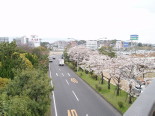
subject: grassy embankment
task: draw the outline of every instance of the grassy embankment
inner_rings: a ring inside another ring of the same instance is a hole
[[[79,78],[80,77],[89,85],[96,91],[105,99],[111,104],[118,110],[122,113],[123,113],[129,108],[131,104],[128,103],[128,96],[127,98],[128,94],[124,91],[122,90],[121,89],[120,94],[118,97],[116,94],[116,86],[115,86],[111,84],[111,88],[109,91],[108,86],[107,80],[106,82],[104,79],[104,84],[99,83],[101,82],[101,80],[99,77],[98,80],[93,79],[90,74],[87,74],[83,71],[79,70],[78,72],[75,71],[78,76],[79,74]],[[74,66],[70,63],[65,63],[71,68]],[[133,102],[135,99],[136,98],[133,98]],[[119,103],[120,102],[122,103]]]

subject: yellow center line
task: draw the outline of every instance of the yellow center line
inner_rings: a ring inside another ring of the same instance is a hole
[[[78,116],[78,115],[75,109],[72,109],[67,111],[68,112],[68,116]]]

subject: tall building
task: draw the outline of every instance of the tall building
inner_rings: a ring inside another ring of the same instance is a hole
[[[96,40],[90,40],[86,41],[86,47],[90,49],[95,50],[98,48],[98,45]]]
[[[19,46],[26,45],[30,47],[39,47],[40,45],[40,43],[41,39],[39,38],[37,37],[39,36],[33,35],[29,36],[25,36],[14,38],[13,40],[17,42],[15,43]]]
[[[18,46],[27,45],[29,41],[29,38],[25,37],[27,36],[23,36],[21,37],[17,37],[13,39],[16,43],[17,45]]]
[[[0,43],[3,42],[9,42],[9,37],[0,37]]]

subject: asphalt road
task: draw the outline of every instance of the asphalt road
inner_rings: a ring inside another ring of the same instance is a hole
[[[52,116],[121,116],[121,114],[116,110],[100,96],[92,89],[81,79],[70,69],[65,65],[66,66],[59,66],[58,63],[58,59],[60,58],[60,54],[59,56],[57,55],[55,60],[49,64],[49,69],[50,76],[52,79],[52,84],[54,85],[53,100],[52,112]]]

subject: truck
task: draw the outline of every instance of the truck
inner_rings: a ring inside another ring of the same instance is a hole
[[[59,59],[59,66],[64,66],[64,59]]]

